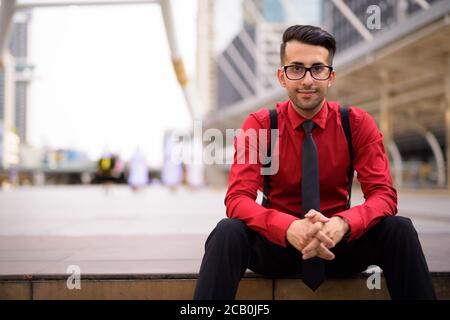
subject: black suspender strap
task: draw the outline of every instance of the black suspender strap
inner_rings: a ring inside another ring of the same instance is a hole
[[[347,175],[349,183],[348,184],[348,198],[347,209],[349,209],[351,205],[351,195],[353,178],[354,174],[353,161],[353,156],[352,141],[350,124],[348,108],[340,108],[341,119],[348,146],[349,153],[350,157],[350,164]]]
[[[351,132],[348,108],[340,108],[340,112],[342,124],[346,138],[347,142],[350,159],[350,165],[347,173],[348,181],[349,181],[348,188],[348,199],[347,208],[350,208],[351,204],[351,194],[353,178],[354,174],[353,161],[353,153]],[[263,195],[262,206],[266,207],[269,193],[270,189],[269,184],[269,175],[264,175]],[[276,109],[270,109],[270,129],[273,130],[278,129],[278,117]],[[267,154],[270,159],[271,156],[271,150],[273,150],[276,142],[271,140]],[[271,167],[271,161],[270,161],[263,167]],[[271,136],[269,131],[269,137]]]
[[[270,112],[270,127],[271,131],[269,133],[269,137],[273,137],[271,133],[273,129],[274,130],[278,129],[278,117],[277,110],[275,109],[271,109]],[[269,186],[269,175],[265,175],[263,176],[264,180],[263,193],[262,206],[266,208],[267,204],[268,196],[270,187]],[[271,158],[271,150],[274,150],[276,141],[275,139],[270,139],[270,144],[268,147],[267,155],[269,159]],[[262,166],[266,167],[270,167],[271,165],[271,160],[269,160],[270,161]]]

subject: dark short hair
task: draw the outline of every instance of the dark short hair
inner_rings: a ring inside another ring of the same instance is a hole
[[[318,27],[309,25],[293,25],[286,29],[283,34],[282,41],[280,48],[280,56],[281,64],[283,64],[287,42],[294,40],[307,44],[312,45],[316,45],[321,46],[327,49],[329,53],[329,63],[332,64],[333,57],[336,51],[336,40],[331,34],[324,30]]]

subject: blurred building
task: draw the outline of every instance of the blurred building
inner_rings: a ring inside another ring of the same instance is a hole
[[[334,67],[337,72],[337,80],[329,95],[329,100],[337,100],[347,105],[355,105],[370,112],[377,122],[384,136],[391,163],[391,170],[397,186],[414,187],[449,187],[448,181],[450,176],[447,160],[450,156],[448,144],[450,137],[450,1],[444,0],[336,0],[310,1],[242,1],[243,9],[241,30],[225,49],[213,58],[217,69],[210,71],[214,76],[210,84],[214,96],[207,119],[207,127],[220,129],[239,128],[249,113],[264,107],[273,108],[277,102],[287,99],[285,92],[276,82],[275,72],[279,65],[279,46],[283,30],[290,24],[315,24],[323,27],[336,37],[338,50],[334,60]],[[219,165],[211,169],[213,179],[219,180],[221,170],[226,178],[228,165]],[[227,141],[228,154],[232,153],[232,141]],[[319,13],[315,22],[311,20],[312,12]]]
[[[450,120],[449,70],[450,66],[450,30],[448,22],[448,16],[450,12],[450,2],[438,0],[416,1],[402,1],[381,0],[379,1],[345,1],[355,16],[343,14],[345,8],[337,1],[326,1],[325,6],[327,28],[335,34],[339,45],[339,53],[334,62],[339,76],[330,98],[338,99],[346,104],[356,105],[368,111],[373,115],[385,137],[385,142],[391,161],[391,169],[397,185],[408,187],[450,187],[448,183],[450,175],[448,168]],[[380,25],[370,28],[369,17],[375,12],[368,13],[368,8],[375,4],[380,10]]]
[[[27,143],[27,122],[28,87],[31,81],[34,67],[30,62],[28,58],[29,54],[30,24],[32,16],[31,12],[19,12],[15,14],[11,32],[10,51],[15,60],[16,66],[16,77],[15,82],[16,86],[15,91],[15,112],[14,123],[18,133],[21,143]]]
[[[27,105],[28,85],[31,79],[33,67],[28,61],[29,24],[31,19],[31,12],[19,12],[14,15],[9,36],[9,46],[4,55],[3,60],[7,60],[0,69],[0,157],[1,167],[6,169],[11,166],[19,164],[20,145],[27,143]],[[7,86],[7,77],[12,80],[15,86]]]

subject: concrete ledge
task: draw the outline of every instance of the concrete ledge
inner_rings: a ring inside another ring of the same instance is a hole
[[[120,275],[84,275],[81,280],[81,290],[69,290],[66,285],[67,275],[45,275],[27,276],[23,275],[13,276],[0,276],[0,299],[55,300],[75,300],[79,299],[100,300],[126,299],[143,300],[191,300],[194,292],[197,275],[193,274],[158,275],[152,274]],[[382,276],[381,290],[368,290],[366,284],[367,276],[363,274],[351,278],[339,279],[328,279],[315,293],[306,287],[299,277],[273,279],[264,277],[253,273],[247,273],[240,284],[237,295],[237,300],[329,300],[383,300],[390,299],[384,278]],[[450,273],[432,273],[433,282],[439,299],[450,299]]]
[[[6,281],[0,280],[0,300],[32,300],[32,285],[31,281],[21,280],[12,280]]]
[[[80,290],[69,290],[66,285],[66,281],[61,280],[33,281],[33,300],[71,300],[75,299],[102,300],[159,300],[182,299],[191,299],[193,291],[195,287],[195,280],[189,279],[168,280],[162,279],[155,279],[151,280],[82,280]]]
[[[366,278],[352,278],[348,279],[329,279],[320,287],[314,292],[307,287],[301,279],[277,279],[275,282],[274,295],[274,299],[279,300],[362,300],[388,300],[390,297],[385,282],[384,278],[382,278],[380,291],[379,289],[369,290],[366,285]]]
[[[81,279],[81,290],[68,290],[65,280],[0,280],[0,300],[16,300],[20,299],[27,300],[111,300],[188,300],[192,299],[195,289],[196,279],[162,279],[153,278],[149,279],[117,279],[111,280],[103,279],[93,280]],[[237,300],[271,300],[273,296],[273,283],[272,279],[245,278],[241,281],[237,295]]]

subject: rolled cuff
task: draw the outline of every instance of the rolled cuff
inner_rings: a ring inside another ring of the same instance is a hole
[[[360,213],[352,208],[352,209],[347,210],[334,215],[345,219],[348,223],[350,228],[351,233],[349,238],[348,240],[349,242],[360,237],[364,234],[365,230],[364,231],[364,226]]]
[[[299,218],[292,215],[280,212],[278,212],[278,213],[275,220],[276,222],[272,224],[270,230],[272,230],[272,232],[270,232],[271,241],[284,247],[286,247],[287,246],[286,237],[287,230],[293,221],[298,220],[299,220]]]

